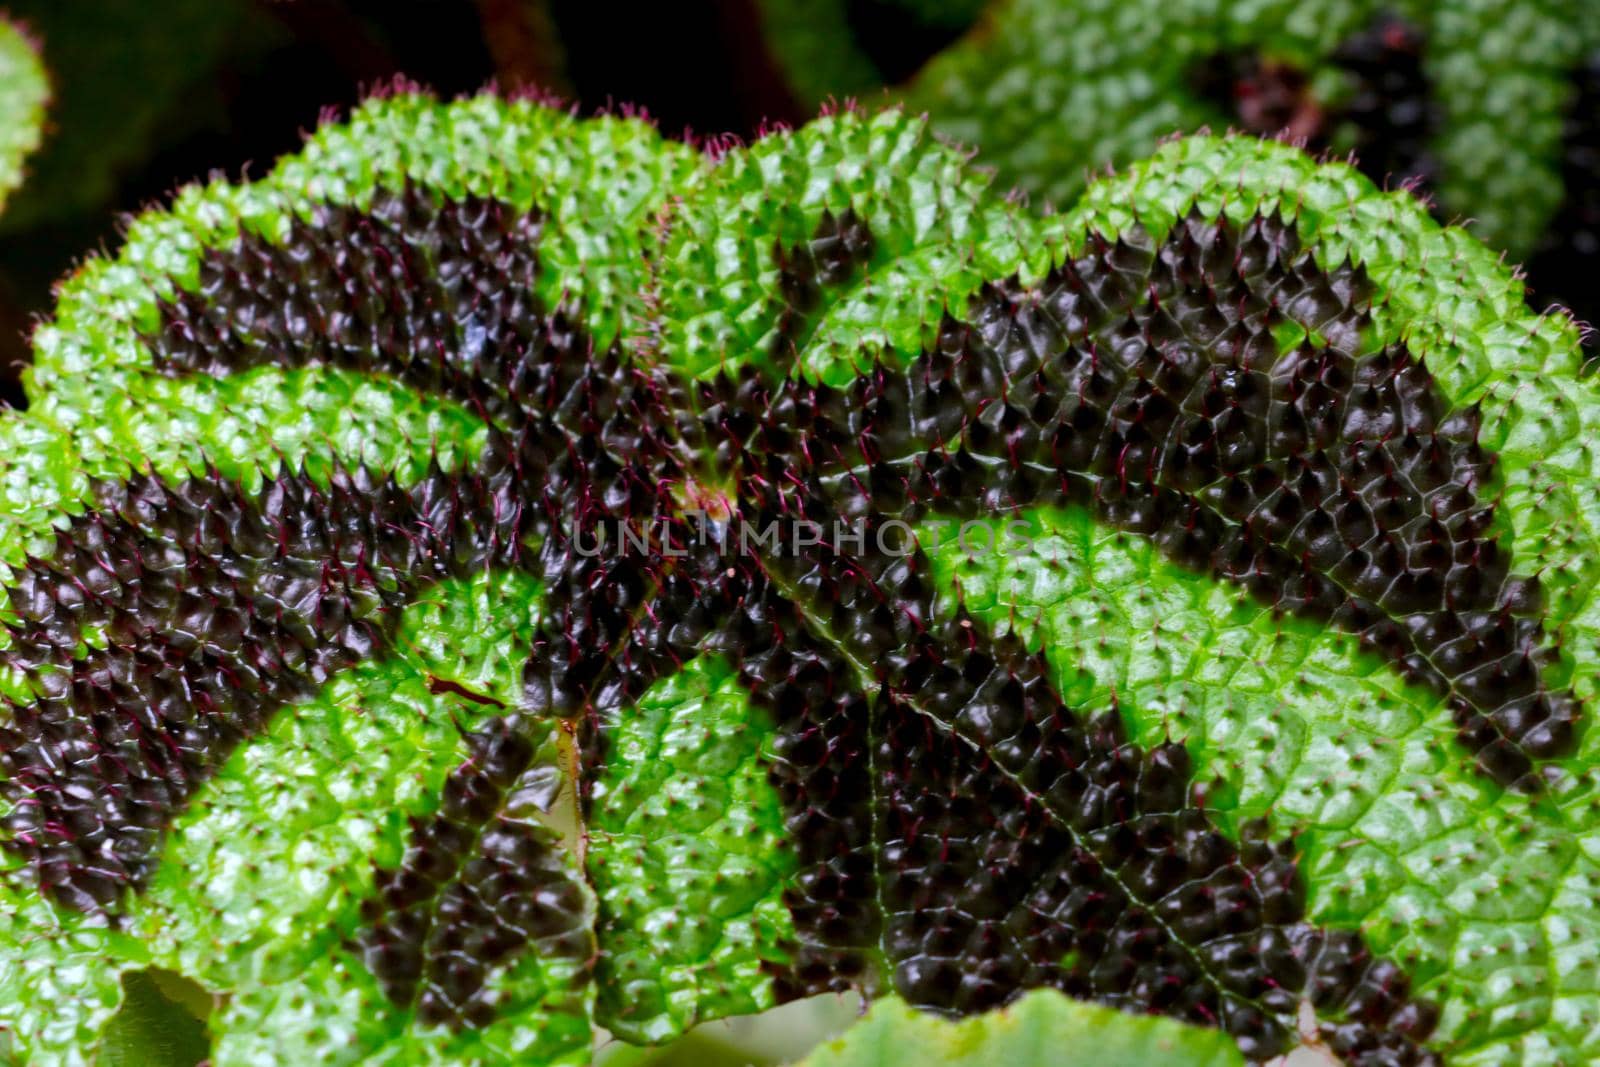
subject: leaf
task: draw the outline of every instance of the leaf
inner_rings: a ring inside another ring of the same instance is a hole
[[[938,1067],[1003,1063],[1024,1067],[1095,1065],[1099,1067],[1139,1067],[1152,1063],[1204,1067],[1244,1063],[1235,1048],[1219,1033],[1152,1017],[1135,1017],[1094,1005],[1073,1001],[1049,990],[1030,993],[1006,1008],[956,1022],[920,1013],[891,997],[876,1003],[862,1022],[809,1056],[802,1067],[854,1067],[914,1063]]]
[[[748,702],[732,670],[717,661],[696,660],[650,690],[613,725],[605,768],[595,783],[588,823],[588,871],[607,909],[601,933],[609,947],[599,966],[601,1010],[612,1033],[646,1045],[681,1034],[697,1021],[756,1012],[772,1004],[771,977],[762,973],[762,962],[784,957],[795,932],[781,892],[796,866],[781,850],[783,811],[766,780],[772,727]]]
[[[1600,319],[1600,306],[1591,290],[1570,281],[1591,271],[1600,211],[1592,202],[1597,136],[1591,117],[1600,95],[1600,9],[1570,0],[1507,4],[1497,0],[1451,0],[1434,4],[1346,3],[1235,5],[1199,0],[1178,5],[1104,0],[996,0],[964,38],[935,55],[895,92],[910,110],[926,110],[941,133],[981,150],[1004,186],[1014,186],[1042,206],[1071,204],[1089,175],[1139,160],[1175,132],[1232,128],[1306,145],[1313,152],[1350,157],[1376,184],[1412,188],[1430,200],[1441,219],[1459,219],[1488,243],[1525,262],[1534,306],[1569,308],[1581,322]],[[865,28],[843,15],[805,20],[787,14],[785,0],[762,0],[769,34],[800,95],[817,102],[833,95],[872,96],[863,74],[830,73],[846,56],[867,65]],[[909,13],[898,17],[903,42],[918,21]]]
[[[408,91],[370,102],[256,183],[197,186],[134,221],[118,254],[87,261],[36,335],[29,408],[0,421],[0,560],[7,566],[0,744],[0,1029],[18,1060],[69,1064],[97,1046],[126,998],[123,975],[157,968],[215,994],[213,1062],[582,1063],[596,1026],[642,1042],[823,990],[860,990],[947,1015],[980,1014],[1042,986],[1116,1010],[1215,1028],[1253,1060],[1279,1055],[1308,1027],[1348,1063],[1514,1062],[1586,1056],[1593,940],[1597,551],[1592,447],[1600,411],[1569,319],[1534,315],[1496,253],[1345,167],[1251,138],[1189,137],[1086,189],[1069,213],[1039,217],[992,193],[982,171],[911,116],[851,112],[702,155],[631,119],[588,119],[486,95],[446,105]]]
[[[50,95],[49,83],[35,44],[23,30],[7,20],[0,18],[0,206],[22,180],[24,160],[40,145],[45,108]]]
[[[201,1020],[166,995],[158,980],[146,972],[128,972],[123,976],[124,998],[122,1009],[107,1027],[98,1055],[98,1062],[118,1067],[190,1067],[208,1058],[210,1043]]]

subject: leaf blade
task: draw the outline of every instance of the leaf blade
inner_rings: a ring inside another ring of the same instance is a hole
[[[957,1021],[917,1012],[893,997],[876,1002],[865,1017],[842,1036],[813,1052],[798,1067],[896,1067],[905,1063],[933,1067],[986,1067],[1000,1062],[1011,1067],[1147,1067],[1152,1064],[1169,1064],[1173,1067],[1243,1067],[1244,1060],[1232,1042],[1219,1032],[1150,1016],[1137,1016],[1067,998],[1052,990],[1041,990],[1026,995],[1007,1008]]]

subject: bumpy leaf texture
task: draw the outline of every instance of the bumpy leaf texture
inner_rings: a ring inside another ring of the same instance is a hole
[[[1066,998],[1052,989],[1028,993],[1009,1008],[953,1023],[914,1009],[893,997],[877,1002],[862,1022],[806,1059],[802,1067],[888,1067],[901,1063],[917,1063],[937,1067],[985,1067],[993,1062],[1022,1067],[1142,1067],[1152,1064],[1183,1064],[1192,1067],[1232,1067],[1243,1063],[1237,1049],[1218,1031],[1185,1026],[1158,1017],[1136,1016]]]
[[[24,176],[24,161],[38,146],[41,139],[45,108],[49,97],[49,83],[35,44],[24,30],[7,20],[0,11],[0,207]]]
[[[1326,0],[1242,3],[1219,0],[994,0],[959,43],[923,38],[926,63],[899,93],[913,110],[928,110],[937,129],[980,150],[1001,181],[1054,204],[1071,204],[1091,172],[1141,159],[1173,132],[1233,128],[1304,143],[1314,151],[1353,153],[1358,166],[1379,185],[1417,184],[1435,199],[1442,218],[1464,220],[1479,236],[1528,266],[1539,306],[1558,300],[1586,320],[1600,320],[1600,304],[1588,282],[1600,255],[1600,215],[1592,191],[1600,185],[1600,143],[1593,127],[1600,78],[1600,7],[1584,0]],[[876,0],[836,0],[818,5],[762,0],[771,47],[802,93],[814,100],[872,93],[911,74],[899,55],[916,37],[917,15],[899,15],[899,38],[878,28]]]
[[[1034,988],[1224,1031],[1251,1060],[1290,1048],[1306,1024],[1348,1063],[1583,1061],[1600,1016],[1594,705],[1600,642],[1596,395],[1569,319],[1531,314],[1495,253],[1348,168],[1250,138],[1182,140],[1046,218],[991,195],[985,175],[903,113],[842,114],[707,155],[626,119],[578,120],[527,101],[397,94],[323,129],[261,182],[191,187],[63,284],[55,318],[37,331],[28,410],[0,421],[0,552],[6,568],[0,747],[0,1034],[14,1059],[61,1064],[89,1059],[141,972],[184,976],[214,994],[214,1063],[582,1063],[595,1026],[639,1043],[812,992],[858,988],[948,1016],[988,1010]]]

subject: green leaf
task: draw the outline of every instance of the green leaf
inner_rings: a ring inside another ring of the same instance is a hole
[[[123,975],[124,999],[122,1008],[106,1029],[98,1055],[98,1062],[113,1067],[190,1067],[210,1057],[210,1040],[202,1021],[189,1008],[168,996],[159,976],[150,972],[136,971]]]
[[[608,947],[599,969],[601,1022],[616,1036],[647,1045],[683,1033],[700,1020],[755,1013],[776,1004],[771,979],[762,973],[762,962],[782,959],[795,934],[781,891],[795,872],[793,858],[782,848],[783,812],[765,777],[771,754],[771,723],[749,703],[728,665],[697,659],[646,693],[613,727],[608,761],[595,786],[588,826],[588,870],[602,904],[601,935]]]
[[[636,119],[590,119],[485,95],[447,105],[410,91],[369,103],[253,184],[210,183],[136,219],[118,253],[86,262],[36,335],[29,408],[0,418],[0,643],[0,1033],[17,1060],[78,1063],[128,1017],[129,974],[170,971],[220,999],[209,1022],[214,1063],[582,1063],[597,1025],[641,1043],[818,991],[857,989],[945,1013],[978,1014],[1044,986],[1124,1011],[1214,1026],[1211,1048],[1276,1056],[1310,1024],[1342,1056],[1504,1063],[1587,1056],[1595,1012],[1596,732],[1582,729],[1600,692],[1600,495],[1594,465],[1600,402],[1569,319],[1531,314],[1497,253],[1346,167],[1252,138],[1188,137],[1085,189],[1068,213],[1038,217],[995,193],[983,170],[909,114],[850,111],[709,155],[667,141]],[[740,542],[740,526],[846,518],[870,524],[851,544]],[[933,536],[938,521],[1025,522],[1032,542],[1006,553]],[[899,555],[873,536],[897,524],[920,539]]]
[[[923,1064],[929,1067],[970,1067],[998,1063],[1023,1067],[1142,1067],[1155,1063],[1184,1067],[1225,1067],[1244,1064],[1236,1048],[1217,1032],[1148,1016],[1136,1016],[1072,1000],[1052,991],[1039,991],[1026,995],[1009,1007],[956,1022],[919,1012],[892,997],[877,1002],[861,1022],[808,1057],[801,1067],[889,1067],[900,1064]]]
[[[50,95],[49,82],[39,56],[37,46],[24,30],[0,16],[0,206],[24,177],[24,161],[40,144],[46,104]]]

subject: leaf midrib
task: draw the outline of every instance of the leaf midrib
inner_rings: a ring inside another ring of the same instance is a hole
[[[1116,869],[1101,861],[1093,849],[1047,799],[1028,787],[1012,771],[991,760],[990,765],[1004,775],[1007,781],[1053,816],[1059,826],[1076,846],[1095,856],[1101,870],[1134,902],[1141,906],[1152,923],[1160,927],[1193,962],[1197,973],[1222,996],[1237,996],[1221,985],[1189,942],[1183,938],[1140,896],[1125,883]],[[768,578],[793,605],[815,636],[829,644],[855,671],[863,688],[881,699],[885,697],[885,688],[868,665],[834,634],[830,626],[812,612],[794,584],[775,572],[767,570]],[[982,748],[928,709],[911,694],[894,693],[893,699],[921,715],[950,737],[982,755]],[[874,830],[873,858],[880,915],[888,917],[881,897],[882,873],[877,865],[880,859],[877,838],[880,781],[869,750],[869,765],[872,775],[872,823]],[[880,935],[879,952],[887,960],[887,955]],[[869,716],[869,744],[876,740],[872,737]]]

